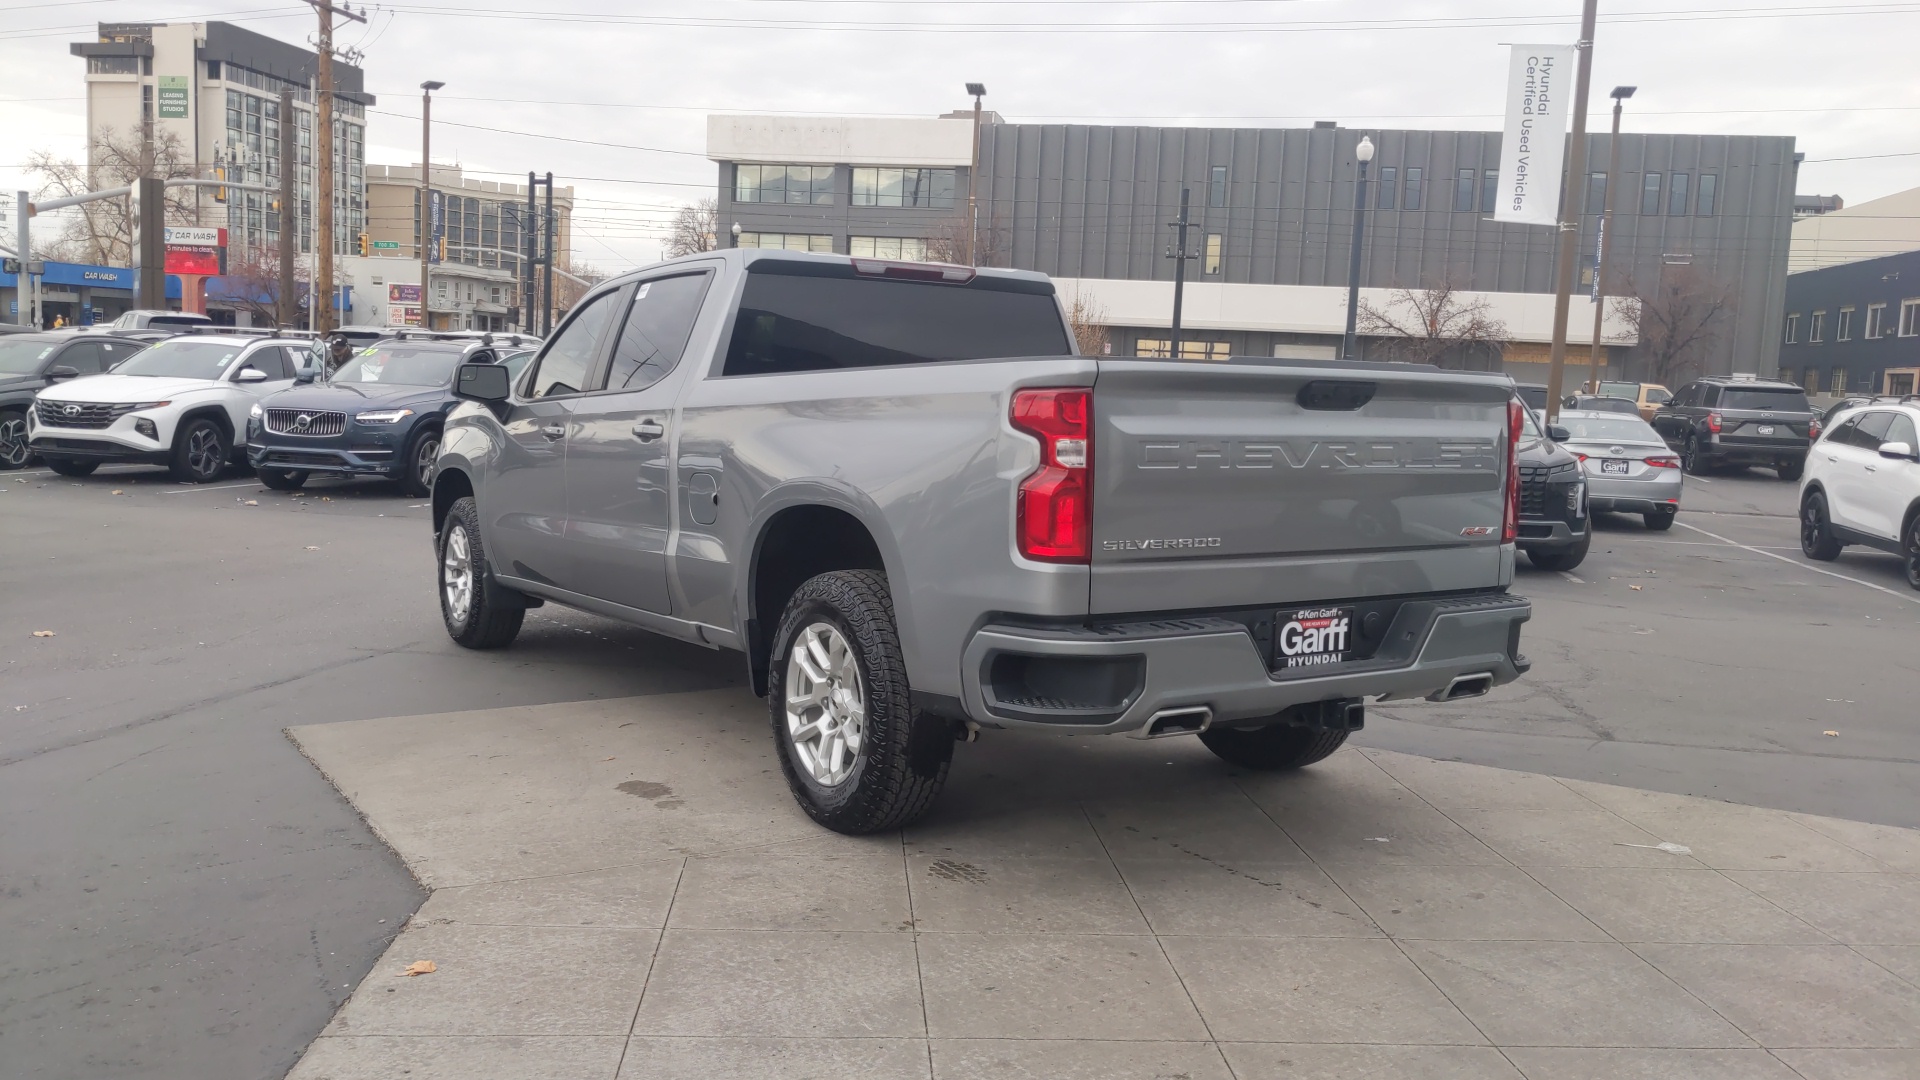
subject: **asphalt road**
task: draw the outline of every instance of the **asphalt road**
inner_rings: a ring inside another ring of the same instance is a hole
[[[241,480],[183,489],[152,469],[111,468],[78,482],[36,472],[0,474],[0,1069],[7,1078],[279,1078],[422,899],[411,877],[280,731],[288,725],[740,685],[740,661],[552,606],[533,613],[514,648],[490,655],[461,651],[445,639],[434,602],[424,508],[381,484],[313,485],[298,499]],[[1410,752],[1894,824],[1920,826],[1920,732],[1912,720],[1910,671],[1920,607],[1892,557],[1852,552],[1817,568],[1797,554],[1793,486],[1757,471],[1690,482],[1679,528],[1649,534],[1633,519],[1604,519],[1592,556],[1570,576],[1523,569],[1516,589],[1537,601],[1524,646],[1537,665],[1523,682],[1459,705],[1394,704],[1373,709],[1363,742]]]

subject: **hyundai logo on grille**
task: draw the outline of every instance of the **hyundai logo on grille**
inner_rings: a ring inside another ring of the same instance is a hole
[[[76,416],[82,413],[82,406],[75,404],[68,404],[63,407],[63,414],[70,416]]]

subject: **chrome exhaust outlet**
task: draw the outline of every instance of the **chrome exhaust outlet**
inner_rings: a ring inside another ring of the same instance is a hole
[[[1493,686],[1493,675],[1489,671],[1456,676],[1445,688],[1429,696],[1427,700],[1433,702],[1447,702],[1485,695]]]
[[[1143,727],[1132,733],[1133,738],[1154,739],[1186,735],[1196,735],[1209,729],[1213,716],[1210,706],[1201,705],[1170,708],[1157,711]]]

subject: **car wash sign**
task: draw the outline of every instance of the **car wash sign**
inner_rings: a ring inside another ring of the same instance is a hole
[[[165,273],[178,275],[219,276],[225,274],[227,230],[223,228],[168,226],[165,230]]]
[[[1558,221],[1569,103],[1573,87],[1577,49],[1572,45],[1512,45],[1505,108],[1506,121],[1501,150],[1494,220],[1554,226]]]

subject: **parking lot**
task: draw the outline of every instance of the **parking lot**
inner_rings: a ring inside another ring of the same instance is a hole
[[[561,925],[606,920],[655,929],[579,952],[555,951],[588,966],[550,974],[544,995],[572,983],[618,984],[565,1008],[588,1076],[609,1053],[638,1075],[729,1074],[674,1039],[706,1037],[743,1002],[707,1001],[691,976],[638,1000],[657,948],[671,960],[662,973],[740,963],[719,937],[771,929],[822,934],[878,929],[747,918],[725,910],[725,881],[706,881],[708,912],[669,918],[689,854],[806,854],[807,845],[839,845],[810,831],[789,803],[737,660],[552,606],[536,611],[510,651],[460,651],[445,638],[433,594],[425,508],[386,485],[310,483],[297,497],[241,479],[180,488],[152,469],[112,467],[84,480],[0,473],[0,1059],[10,1077],[280,1076],[334,1016],[428,894],[444,887],[441,958],[473,954],[460,922],[524,926],[531,900],[489,900],[498,917],[446,908],[474,883],[580,873],[593,867],[643,868],[552,910]],[[1230,979],[1208,1001],[1201,967],[1211,934],[1234,932],[1265,918],[1257,907],[1213,909],[1185,945],[1146,897],[1154,869],[1130,867],[1115,838],[1153,823],[1127,818],[1133,798],[1201,806],[1178,827],[1198,851],[1257,877],[1260,866],[1313,864],[1314,902],[1350,912],[1371,930],[1302,964],[1386,972],[1378,940],[1476,937],[1474,928],[1397,927],[1359,874],[1288,814],[1338,816],[1343,802],[1416,798],[1435,810],[1549,812],[1569,793],[1646,830],[1665,818],[1706,814],[1701,803],[1634,807],[1610,792],[1557,784],[1534,799],[1481,807],[1447,800],[1487,774],[1446,774],[1438,782],[1420,757],[1903,828],[1920,827],[1920,732],[1910,698],[1919,601],[1891,555],[1846,552],[1837,563],[1809,564],[1797,551],[1794,486],[1759,470],[1689,480],[1680,524],[1661,534],[1603,518],[1590,558],[1564,575],[1522,569],[1515,589],[1536,601],[1523,681],[1459,705],[1393,704],[1372,709],[1359,745],[1380,757],[1343,750],[1306,803],[1263,781],[1241,788],[1292,839],[1253,840],[1251,818],[1201,812],[1237,781],[1196,745],[1040,742],[992,733],[959,750],[946,800],[916,835],[890,839],[916,883],[965,884],[975,873],[1012,893],[958,902],[1036,913],[1028,928],[1111,939],[1118,952],[1096,963],[1098,940],[1054,960],[1006,957],[998,971],[1021,979],[1022,964],[1129,968],[1128,948],[1158,941],[1195,1012],[1173,997],[1157,1028],[1033,1021],[1038,1043],[1142,1039],[1163,1043],[1151,1066],[1214,1076],[1218,1044],[1238,1076],[1284,1075],[1258,1019],[1234,1019]],[[1767,1014],[1715,996],[1749,961],[1636,953],[1685,989],[1685,1023],[1643,1025],[1614,1046],[1770,1055],[1779,1075],[1910,1075],[1912,1031],[1920,1030],[1915,942],[1868,941],[1801,911],[1801,933],[1761,933],[1738,944],[1853,949],[1878,994],[1856,1029],[1780,1030]],[[861,996],[880,1018],[867,1025],[816,1020],[822,1036],[871,1036],[871,1056],[781,1059],[875,1076],[928,1057],[957,1075],[1069,1075],[980,1040],[1039,1006],[946,997],[923,969],[918,1003],[903,1016],[895,944],[875,945]],[[305,1076],[387,1075],[377,1038],[457,1034],[430,978],[403,981],[391,995],[416,1011],[398,1022],[367,997],[387,997],[384,967],[336,1024]],[[1442,976],[1430,979],[1462,1016],[1392,1030],[1319,1028],[1315,1046],[1380,1043],[1461,1047],[1433,1075],[1500,1075],[1475,1048],[1530,1040],[1490,1017],[1503,1007]],[[1813,873],[1886,872],[1889,917],[1911,934],[1915,869],[1864,840],[1779,868]],[[1118,869],[1096,882],[1029,874],[1007,806],[1032,810],[1040,857],[1098,861],[1086,844]],[[945,918],[945,931],[976,929],[981,916],[904,892],[905,922]],[[1515,1051],[1496,1062],[1529,1075],[1621,1075]],[[918,963],[973,978],[961,938],[915,954]],[[1593,947],[1630,948],[1600,905],[1567,902],[1606,931]],[[1773,836],[1790,817],[1716,819],[1716,828]],[[1767,871],[1740,858],[1685,864],[1703,874]],[[896,915],[891,899],[842,899],[872,917]],[[1040,902],[1064,889],[1076,901],[1063,924]],[[1831,1044],[1857,1051],[1858,1072],[1818,1057]],[[820,852],[862,870],[873,846]],[[1066,833],[1051,810],[1066,803],[1089,825]],[[1730,1057],[1724,1076],[1776,1075]],[[731,1046],[740,1075],[751,1075],[752,1047]],[[445,1075],[519,1074],[499,1063]],[[789,1018],[766,1038],[786,1037],[808,1018]],[[1093,992],[1074,1023],[1109,1003]]]

